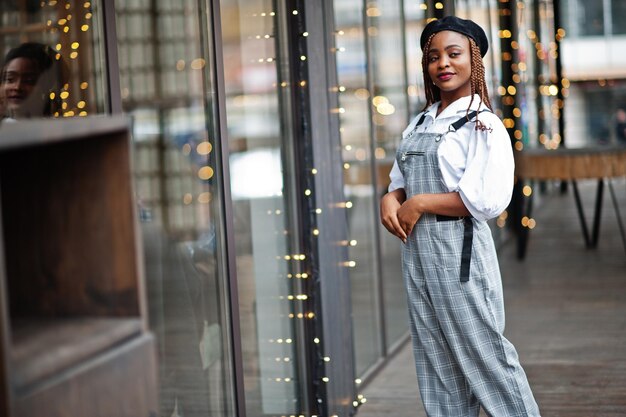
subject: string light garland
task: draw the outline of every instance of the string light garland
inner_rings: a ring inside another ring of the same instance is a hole
[[[91,2],[81,2],[68,0],[62,1],[51,0],[40,2],[42,16],[57,16],[46,20],[46,32],[58,35],[57,43],[53,47],[57,52],[55,58],[63,63],[70,70],[69,77],[70,81],[63,86],[56,96],[50,95],[50,101],[59,100],[59,108],[51,116],[56,117],[84,117],[90,113],[88,82],[80,80],[76,75],[81,74],[79,60],[87,34],[90,30],[89,22],[93,15]]]
[[[317,417],[320,411],[326,409],[325,399],[326,385],[332,382],[326,368],[333,363],[331,356],[324,353],[324,345],[321,339],[322,330],[321,321],[318,321],[320,306],[316,288],[319,288],[320,277],[316,267],[316,249],[312,246],[301,248],[311,256],[301,259],[300,270],[291,274],[292,280],[300,275],[300,282],[307,285],[298,287],[305,290],[299,292],[299,298],[295,293],[293,302],[298,302],[301,309],[290,314],[290,318],[296,320],[308,320],[308,327],[312,342],[307,348],[314,363],[311,378],[315,397],[312,402],[313,407],[320,408],[308,410],[310,417]],[[313,165],[310,139],[303,141],[305,148],[302,153],[307,156],[303,167],[304,181],[301,187],[301,200],[312,216],[303,222],[308,228],[310,239],[304,239],[314,245],[321,232],[317,225],[325,222],[321,216],[332,215],[332,210],[328,211],[316,204],[315,177],[318,173],[318,168]],[[291,13],[297,33],[301,35],[298,45],[299,50],[292,61],[296,80],[300,87],[297,94],[308,95],[308,73],[307,40],[309,33],[304,26],[302,7],[297,7]],[[337,47],[330,51],[336,54],[348,53],[347,47],[341,44],[340,40],[347,32],[340,29],[335,32]],[[351,200],[337,202],[331,205],[338,209],[352,210],[354,205]],[[355,93],[348,86],[338,85],[331,90],[339,95]],[[338,242],[339,246],[350,248],[358,244],[357,240],[349,238],[345,241]],[[338,106],[329,111],[341,117],[347,113],[346,106]],[[355,156],[359,155],[359,147],[346,144],[344,151]],[[355,407],[367,401],[361,394],[351,403]],[[357,262],[349,259],[339,267],[354,268]],[[378,16],[380,12],[376,7],[370,7],[369,15]],[[304,114],[299,126],[307,126],[309,122]],[[346,161],[343,167],[347,172],[354,166]],[[305,130],[301,134],[308,138],[311,131]],[[346,133],[342,125],[339,132]],[[302,6],[302,0],[294,3]]]
[[[527,66],[525,62],[520,60],[520,44],[517,38],[517,33],[515,23],[517,13],[522,13],[525,6],[524,1],[511,2],[507,0],[500,0],[498,7],[500,26],[498,33],[500,40],[502,68],[502,85],[498,86],[497,91],[502,107],[502,116],[503,123],[509,134],[514,152],[522,152],[525,144],[523,115],[520,96],[523,92],[527,78],[525,73]],[[515,180],[513,199],[508,209],[501,213],[496,220],[496,225],[500,228],[505,228],[511,212],[513,213],[513,219],[520,219],[521,208],[527,205],[525,201],[526,195],[521,192],[521,185]],[[515,221],[512,226],[519,232],[519,228],[523,227],[524,223]]]
[[[568,79],[562,78],[559,83],[555,76],[545,77],[539,70],[544,67],[553,67],[553,62],[559,59],[559,42],[566,36],[564,29],[556,27],[553,40],[541,38],[541,18],[535,2],[533,10],[536,28],[529,28],[523,32],[530,45],[530,52],[519,56],[520,44],[512,30],[517,27],[514,22],[524,21],[523,17],[517,18],[515,13],[523,13],[527,6],[524,1],[512,2],[508,0],[500,0],[499,10],[501,31],[497,32],[501,40],[502,56],[503,63],[510,62],[510,67],[503,67],[504,73],[503,79],[510,79],[511,85],[503,85],[498,88],[498,93],[501,98],[504,113],[503,122],[511,135],[514,151],[521,152],[528,142],[525,138],[525,126],[522,119],[524,115],[518,101],[523,100],[518,97],[520,93],[518,86],[523,89],[528,85],[527,64],[526,59],[534,59],[533,68],[536,76],[535,85],[537,89],[537,112],[539,125],[538,142],[547,149],[557,149],[562,142],[561,134],[554,132],[554,123],[550,123],[547,130],[553,133],[543,132],[545,120],[562,122],[563,97],[567,95]],[[521,214],[521,208],[531,204],[525,199],[530,199],[533,194],[532,185],[519,184],[516,182],[512,206],[515,213],[516,228],[533,229],[536,225],[535,220]],[[504,227],[509,213],[506,217],[500,216],[497,221],[498,226]],[[542,100],[550,100],[549,107],[545,107]]]

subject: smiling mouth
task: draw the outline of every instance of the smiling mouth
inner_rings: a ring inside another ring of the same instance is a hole
[[[22,103],[25,99],[25,97],[23,96],[10,96],[6,98],[6,100],[7,102],[13,104],[18,104]]]
[[[452,73],[443,73],[438,75],[438,79],[442,81],[446,81],[452,78],[455,75]]]

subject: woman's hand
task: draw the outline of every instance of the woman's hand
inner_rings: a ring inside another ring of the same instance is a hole
[[[458,192],[454,192],[434,194],[417,194],[407,200],[404,189],[398,189],[383,196],[380,207],[381,215],[381,222],[389,232],[400,238],[405,243],[412,230],[424,213],[428,213],[439,214],[449,216],[470,216],[471,214],[464,204]]]
[[[421,217],[424,211],[420,208],[419,201],[419,195],[417,195],[405,201],[397,211],[397,216],[399,224],[406,236],[410,235],[412,230],[417,222]]]
[[[398,189],[384,195],[381,200],[380,207],[380,211],[381,221],[384,227],[391,233],[399,238],[406,243],[407,235],[401,226],[398,217],[398,211],[401,207],[405,199],[405,194],[403,189]]]

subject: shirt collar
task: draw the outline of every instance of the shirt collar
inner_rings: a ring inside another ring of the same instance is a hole
[[[438,117],[442,119],[449,117],[455,116],[461,113],[465,114],[472,99],[472,96],[470,95],[458,99],[445,108]],[[486,108],[485,104],[481,100],[479,94],[474,94],[474,98],[469,111]],[[429,107],[426,111],[426,117],[430,117],[434,120],[437,116],[437,112],[440,102],[436,102]]]

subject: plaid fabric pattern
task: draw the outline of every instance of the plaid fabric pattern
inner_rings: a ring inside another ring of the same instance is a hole
[[[504,309],[501,280],[495,248],[489,227],[486,223],[472,219],[474,226],[469,282],[460,282],[461,255],[464,227],[463,219],[439,222],[434,214],[425,214],[418,222],[403,249],[402,257],[404,278],[407,290],[413,346],[420,391],[423,404],[429,417],[478,417],[481,405],[490,417],[539,417],[539,411],[514,347],[504,336]],[[404,178],[407,198],[419,193],[438,193],[447,192],[439,171],[437,151],[442,135],[412,132],[402,142],[397,153],[397,160]]]

